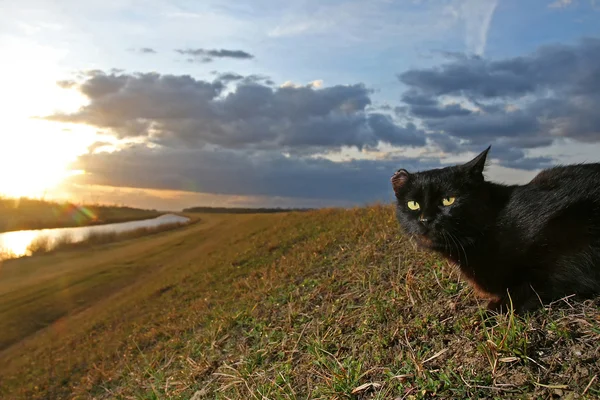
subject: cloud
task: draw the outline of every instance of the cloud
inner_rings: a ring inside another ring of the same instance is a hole
[[[574,0],[556,0],[548,5],[549,8],[564,8],[569,6],[572,5],[573,1]]]
[[[222,82],[226,84],[234,82],[252,83],[258,83],[262,82],[268,85],[272,85],[273,83],[268,76],[255,74],[246,75],[242,75],[237,73],[232,72],[220,73],[216,71],[211,72],[216,75],[215,79]]]
[[[214,49],[210,50],[198,48],[199,49],[176,49],[175,51],[180,54],[190,56],[187,61],[194,62],[200,62],[205,63],[213,61],[216,58],[248,59],[253,59],[254,55],[244,51],[240,50]]]
[[[390,155],[378,160],[355,160],[336,162],[322,158],[287,156],[275,151],[230,150],[221,148],[205,149],[193,149],[158,147],[150,148],[144,145],[132,145],[119,151],[90,153],[80,157],[71,167],[86,171],[86,175],[77,175],[70,178],[70,183],[127,187],[131,188],[180,190],[221,195],[278,197],[317,200],[322,204],[346,203],[353,204],[377,201],[387,202],[392,200],[393,194],[390,189],[389,180],[394,171],[400,168],[417,171],[448,166],[434,153],[410,157]],[[524,169],[534,169],[552,162],[548,157],[527,158],[522,150],[515,149],[510,145],[497,144],[490,155],[490,159],[503,158],[506,166]],[[466,146],[461,150],[479,153],[482,146]]]
[[[520,68],[519,64],[524,60],[512,59],[512,63],[502,62],[490,62],[477,56],[454,61],[433,69],[415,69],[406,71],[399,75],[400,80],[412,89],[408,92],[412,102],[414,98],[427,99],[432,102],[431,96],[452,95],[477,98],[490,98],[507,96],[524,95],[535,90],[535,83],[532,79],[534,72],[527,70],[528,66],[524,65]]]
[[[57,86],[58,86],[64,89],[69,89],[77,86],[77,82],[76,82],[72,80],[62,80],[56,82]]]
[[[129,48],[128,51],[134,53],[146,55],[155,54],[159,53],[154,49],[149,47],[141,47],[137,48]]]
[[[480,56],[484,54],[487,41],[487,37],[498,0],[464,0],[461,6],[461,15],[465,23],[465,39],[468,51]]]
[[[142,54],[156,54],[157,52],[157,51],[151,48],[147,47],[143,47],[138,49],[138,52]]]
[[[427,156],[404,157],[390,155],[378,160],[353,160],[342,162],[334,162],[328,159],[288,156],[272,151],[229,150],[220,148],[208,149],[187,149],[133,145],[117,151],[89,153],[80,157],[71,167],[76,169],[85,170],[87,174],[70,177],[69,182],[76,184],[112,186],[143,189],[176,190],[209,194],[237,196],[257,196],[295,199],[318,200],[321,205],[344,203],[348,205],[376,201],[390,202],[393,195],[388,184],[391,174],[399,168],[417,171],[447,166],[434,152]],[[493,147],[490,159],[502,158],[506,161],[505,166],[523,169],[533,169],[549,165],[552,160],[544,157],[527,158],[522,150],[516,149],[509,144],[505,145],[500,144]],[[466,146],[462,151],[480,152],[483,146]]]
[[[284,82],[284,83],[279,86],[282,88],[300,88],[304,87],[313,88],[317,89],[323,87],[323,80],[315,80],[308,83],[304,85],[296,83],[290,80],[289,80]]]
[[[431,115],[424,117],[424,122],[431,130],[444,132],[458,138],[467,139],[479,142],[485,142],[493,140],[500,137],[517,137],[530,136],[536,133],[540,128],[540,124],[536,117],[522,112],[514,112],[512,113],[471,113],[463,114],[441,113],[437,115]]]
[[[216,73],[213,81],[200,80],[189,76],[136,73],[89,71],[71,86],[87,97],[88,103],[72,114],[57,113],[46,118],[63,122],[87,124],[98,128],[100,132],[143,144],[103,152],[106,143],[98,143],[90,147],[89,153],[79,158],[73,168],[85,170],[87,174],[71,178],[74,183],[155,189],[183,190],[226,195],[271,196],[348,203],[390,199],[389,177],[401,164],[414,169],[440,165],[438,158],[391,158],[337,162],[324,158],[325,154],[352,147],[359,149],[375,149],[381,143],[400,148],[423,148],[427,143],[425,132],[413,123],[399,124],[390,113],[370,111],[372,91],[362,84],[324,86],[320,80],[301,86],[274,87],[267,84],[267,77],[232,73]]]
[[[451,54],[435,67],[410,69],[399,74],[398,79],[406,86],[400,103],[374,107],[371,90],[361,83],[327,86],[321,82],[272,84],[268,77],[216,71],[208,81],[185,75],[91,71],[61,85],[81,92],[89,101],[74,113],[55,113],[47,119],[91,125],[106,134],[143,144],[105,153],[101,147],[80,158],[74,167],[89,172],[71,179],[100,185],[181,190],[228,195],[275,196],[281,197],[356,202],[390,200],[389,177],[398,167],[420,170],[444,165],[444,156],[479,152],[490,144],[492,164],[524,171],[550,166],[554,159],[540,156],[539,149],[563,142],[600,143],[600,39],[587,38],[571,45],[547,45],[522,56],[491,60],[483,56]],[[333,154],[348,152],[358,157],[374,158],[372,150],[388,149],[377,154],[377,159],[358,159],[334,162]]]
[[[416,170],[437,167],[441,165],[437,158],[397,158],[385,160],[357,160],[345,162],[335,162],[320,158],[287,157],[275,152],[254,152],[219,149],[191,149],[151,148],[141,145],[135,145],[117,152],[88,154],[79,158],[73,168],[86,170],[87,174],[71,178],[73,182],[79,183],[144,188],[181,190],[230,195],[275,196],[309,199],[327,199],[352,203],[391,200],[389,178],[394,171],[401,167]]]
[[[405,71],[398,78],[408,87],[402,97],[404,105],[397,110],[410,118],[417,118],[420,124],[428,133],[428,139],[446,151],[457,152],[466,145],[481,145],[487,143],[497,143],[517,149],[525,149],[549,146],[557,140],[566,138],[582,142],[600,142],[600,75],[600,39],[586,38],[573,45],[546,45],[527,55],[499,60],[490,60],[477,56],[453,57],[438,67]],[[526,159],[523,152],[504,153],[497,153],[503,165],[518,168],[529,168],[536,164],[541,167],[548,159]],[[442,102],[454,104],[441,106]]]
[[[266,20],[267,35],[272,38],[287,39],[298,37],[318,37],[319,43],[327,43],[327,47],[348,46],[349,43],[361,43],[370,42],[369,46],[380,46],[391,38],[411,37],[410,41],[395,41],[396,47],[421,41],[436,41],[459,28],[460,18],[456,9],[462,0],[454,0],[444,1],[441,5],[434,2],[423,2],[423,4],[382,0],[368,2],[352,0],[344,0],[332,2],[326,2],[315,0],[308,0],[301,2],[291,2],[282,7],[277,3],[278,11],[275,18]]]
[[[458,104],[451,104],[446,106],[433,105],[414,105],[410,107],[410,112],[415,116],[421,118],[443,118],[455,116],[465,116],[469,115],[473,113],[472,111],[465,108]]]
[[[272,87],[266,84],[232,76],[238,83],[232,91],[225,91],[225,83],[218,79],[211,82],[199,80],[189,76],[165,75],[154,73],[126,74],[91,71],[76,88],[89,99],[89,103],[72,114],[57,113],[46,118],[63,122],[82,123],[99,128],[119,138],[141,138],[159,145],[171,147],[203,147],[209,145],[232,149],[273,150],[310,154],[338,150],[344,147],[373,148],[382,143],[398,146],[420,147],[426,145],[425,132],[411,124],[400,126],[388,114],[368,112],[371,91],[362,84],[319,87],[313,83],[300,87]]]
[[[113,144],[109,142],[97,141],[88,146],[88,148],[87,148],[89,153],[93,153],[97,151],[96,150],[107,147],[111,147],[114,145]]]
[[[436,98],[432,96],[428,95],[416,90],[410,89],[403,93],[401,98],[403,102],[410,105],[423,106],[434,106],[438,104],[438,102]],[[399,76],[400,80],[404,80],[406,73]],[[410,85],[410,82],[404,82]]]
[[[422,96],[457,95],[482,99],[489,98],[518,98],[531,94],[537,94],[549,90],[565,90],[570,94],[582,94],[590,91],[595,92],[600,88],[600,83],[596,75],[600,59],[600,38],[586,38],[574,45],[547,45],[526,56],[516,57],[504,60],[490,61],[478,56],[458,58],[437,68],[409,70],[399,75],[399,79],[412,89],[410,93],[416,93]]]
[[[239,74],[230,72],[231,73],[224,73],[217,75],[217,79],[224,82],[229,82],[236,81],[244,79],[244,76]]]

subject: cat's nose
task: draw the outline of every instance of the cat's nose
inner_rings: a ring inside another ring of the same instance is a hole
[[[426,225],[429,223],[430,219],[427,217],[423,215],[422,214],[419,218],[419,222],[420,222],[425,225]]]

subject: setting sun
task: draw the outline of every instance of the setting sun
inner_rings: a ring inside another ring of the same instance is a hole
[[[77,109],[85,100],[84,96],[73,91],[65,90],[57,86],[56,81],[63,73],[59,62],[66,52],[37,44],[29,40],[9,37],[0,39],[0,47],[11,54],[0,68],[0,86],[4,89],[0,95],[0,106],[5,110],[11,110],[3,117],[0,135],[0,195],[15,197],[23,196],[34,197],[43,196],[45,191],[52,188],[74,172],[69,170],[69,164],[75,160],[78,155],[86,151],[86,147],[94,141],[94,131],[84,126],[71,127],[39,118],[58,110],[68,110]],[[38,68],[43,64],[44,69]]]
[[[43,196],[45,191],[54,187],[67,177],[81,172],[70,170],[69,165],[82,152],[89,141],[89,137],[83,132],[76,133],[62,131],[56,124],[37,120],[24,120],[8,125],[8,130],[16,134],[10,135],[4,135],[0,137],[0,171],[2,171],[2,179],[0,183],[0,194],[12,197],[18,197],[22,196],[33,197]]]

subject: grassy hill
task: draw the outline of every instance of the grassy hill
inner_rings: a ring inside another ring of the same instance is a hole
[[[0,197],[0,232],[30,229],[39,229],[69,227],[130,221],[156,217],[161,214],[155,210],[144,210],[127,207],[96,205],[82,205],[66,202],[55,202],[25,198],[12,199]]]
[[[598,398],[600,394],[600,302],[575,303],[567,299],[524,319],[510,314],[486,318],[471,290],[459,277],[455,269],[430,254],[418,250],[399,233],[391,207],[375,206],[367,208],[253,215],[205,214],[199,223],[174,231],[105,246],[6,262],[0,268],[0,399],[94,398],[99,399],[284,399],[559,398]]]

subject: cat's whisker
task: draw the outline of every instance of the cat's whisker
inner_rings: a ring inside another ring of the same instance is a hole
[[[450,232],[448,232],[448,233],[453,240],[455,240],[462,249],[463,252],[465,257],[465,266],[468,266],[468,258],[467,253],[462,243],[458,237],[454,235]],[[459,262],[460,260],[460,255],[459,257]],[[459,250],[458,248],[457,250]]]
[[[441,231],[442,234],[446,244],[446,247],[444,248],[447,248],[451,256],[452,251],[452,247],[445,232],[443,231]]]
[[[460,250],[452,234],[448,231],[446,231],[446,232],[454,245],[456,248],[458,260],[459,264],[461,260]]]

